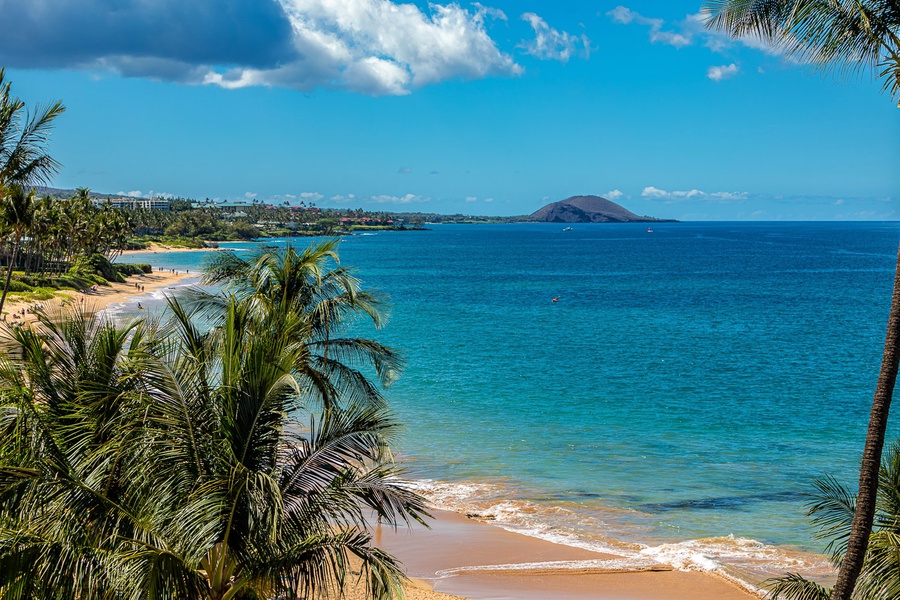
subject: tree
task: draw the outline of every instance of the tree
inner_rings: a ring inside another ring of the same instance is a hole
[[[224,309],[232,297],[249,307],[252,319],[247,325],[264,330],[271,328],[287,331],[288,324],[295,328],[287,333],[304,348],[293,371],[307,393],[328,408],[344,398],[382,406],[385,400],[379,389],[362,372],[371,367],[382,386],[387,386],[395,379],[403,364],[401,356],[395,351],[373,340],[346,336],[347,326],[356,317],[368,318],[378,328],[385,323],[383,298],[361,287],[361,283],[348,268],[340,266],[336,248],[338,242],[334,240],[306,248],[300,253],[290,246],[282,251],[268,250],[246,261],[232,253],[216,253],[204,275],[203,284],[224,286],[224,294],[215,296],[195,291],[192,300],[199,310],[217,324],[222,322]]]
[[[0,198],[0,221],[12,231],[13,241],[12,251],[10,257],[3,291],[0,297],[0,314],[8,293],[12,274],[17,258],[22,239],[31,226],[34,215],[34,190],[26,194],[23,187],[18,184],[13,184],[7,187],[6,194]]]
[[[345,583],[350,571],[348,557],[357,556],[371,596],[388,599],[402,576],[394,559],[371,546],[366,510],[393,522],[423,518],[422,499],[396,482],[387,443],[395,426],[385,408],[347,400],[341,409],[319,411],[304,403],[292,370],[303,351],[286,333],[299,331],[297,322],[280,329],[250,329],[249,305],[229,301],[221,326],[203,331],[176,299],[171,299],[172,322],[160,328],[144,323],[117,325],[77,311],[58,319],[41,314],[38,326],[8,330],[5,359],[0,360],[0,589],[2,598],[134,598],[248,600],[265,597],[309,597]]]
[[[870,539],[867,558],[854,592],[854,598],[861,600],[877,600],[900,597],[900,444],[895,443],[890,449],[882,463],[879,475],[875,525]],[[843,560],[854,517],[857,496],[830,476],[814,480],[816,491],[812,496],[809,514],[818,530],[817,537],[829,540],[828,549],[835,564],[840,565]],[[803,598],[810,600],[829,600],[830,590],[793,573],[770,581],[772,597]]]
[[[734,37],[755,36],[769,42],[789,55],[827,71],[856,72],[862,69],[870,69],[884,80],[883,89],[900,100],[900,7],[895,0],[707,0],[703,10],[709,14],[707,26],[725,31]]]
[[[710,16],[707,25],[725,31],[735,37],[753,35],[771,43],[788,54],[826,70],[851,72],[869,68],[884,79],[884,90],[900,98],[900,4],[895,0],[707,0],[705,7]],[[878,475],[887,422],[900,356],[900,252],[898,261],[881,369],[873,401],[860,472],[858,495],[852,527],[835,586],[831,594],[832,600],[849,600],[865,561],[876,507]]]
[[[50,178],[57,172],[60,166],[46,151],[49,133],[56,118],[66,110],[59,100],[42,109],[38,107],[33,115],[23,114],[25,107],[24,102],[11,95],[11,83],[5,80],[5,69],[0,68],[0,197],[4,194],[4,190],[11,182],[26,186],[41,183],[49,183]]]

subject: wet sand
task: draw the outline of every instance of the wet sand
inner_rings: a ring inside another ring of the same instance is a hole
[[[435,590],[476,600],[752,600],[759,597],[731,580],[713,573],[675,570],[667,565],[651,564],[638,568],[623,566],[621,557],[567,546],[511,532],[449,512],[434,511],[435,520],[430,521],[431,530],[420,526],[397,529],[383,528],[375,533],[378,545],[398,558],[406,565],[408,575],[431,583]]]

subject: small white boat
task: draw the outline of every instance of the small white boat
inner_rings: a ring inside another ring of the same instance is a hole
[[[652,228],[648,227],[647,231],[648,233],[652,233],[653,232]]]
[[[572,227],[565,227],[563,230],[564,232],[571,231],[572,231]]]

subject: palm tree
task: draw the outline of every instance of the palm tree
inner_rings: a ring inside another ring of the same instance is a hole
[[[423,518],[422,499],[396,482],[387,443],[395,426],[385,408],[350,402],[341,408],[317,411],[305,405],[291,370],[303,348],[277,330],[250,332],[248,306],[230,302],[221,326],[203,332],[177,300],[170,300],[173,317],[166,325],[140,324],[117,325],[77,312],[59,319],[42,316],[36,330],[26,327],[7,331],[6,357],[0,367],[0,597],[100,599],[142,597],[219,600],[308,596],[342,586],[349,575],[349,556],[361,560],[364,579],[373,598],[389,598],[402,577],[395,559],[374,548],[365,527],[369,511],[393,522]]]
[[[888,452],[881,466],[879,476],[875,527],[870,538],[865,562],[853,596],[856,600],[877,600],[900,597],[900,444],[895,443]],[[816,480],[809,513],[818,529],[817,536],[829,540],[828,550],[835,564],[840,565],[843,561],[854,518],[857,496],[830,476]],[[793,574],[769,580],[771,597],[816,600],[828,600],[831,590]]]
[[[13,238],[12,250],[9,262],[3,291],[0,297],[0,314],[9,290],[12,272],[16,264],[19,248],[24,235],[31,227],[34,215],[34,190],[26,194],[21,185],[13,184],[7,187],[6,195],[0,196],[0,220],[3,224],[11,229]]]
[[[50,179],[59,169],[60,165],[46,151],[49,133],[56,118],[66,110],[60,100],[43,108],[38,107],[33,115],[23,114],[25,107],[24,102],[11,95],[11,82],[5,81],[5,69],[0,68],[0,196],[7,184],[16,183],[26,186],[41,183],[48,183]]]
[[[384,298],[363,288],[350,269],[339,265],[336,239],[298,251],[290,246],[281,251],[266,251],[246,261],[231,253],[216,253],[204,273],[203,284],[223,286],[223,293],[217,297],[195,290],[190,301],[198,305],[200,312],[221,322],[223,309],[232,297],[249,306],[253,327],[285,329],[287,323],[293,323],[296,329],[291,333],[305,350],[295,366],[294,372],[307,391],[328,407],[340,400],[353,399],[377,405],[384,405],[383,394],[362,372],[371,367],[382,386],[387,386],[395,379],[403,363],[401,356],[394,350],[375,341],[346,335],[348,325],[358,318],[366,318],[379,328],[385,323]]]
[[[793,56],[827,70],[853,71],[869,68],[885,79],[884,90],[900,97],[900,4],[895,0],[707,0],[704,10],[710,15],[707,26],[725,31],[735,37],[753,35],[769,42]],[[876,507],[878,474],[890,406],[900,358],[900,252],[898,259],[882,364],[872,406],[860,472],[858,495],[852,527],[835,586],[831,594],[832,600],[849,600],[864,563]]]
[[[789,55],[826,70],[849,72],[870,69],[884,79],[884,90],[900,99],[900,5],[894,0],[706,0],[704,9],[709,15],[707,26],[725,31],[734,37],[755,36],[769,42]]]

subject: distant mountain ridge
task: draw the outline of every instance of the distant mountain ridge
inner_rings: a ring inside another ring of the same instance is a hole
[[[671,222],[675,220],[661,219],[645,216],[640,216],[635,214],[616,203],[598,196],[586,195],[584,196],[574,196],[561,201],[549,204],[530,215],[531,220],[543,222],[568,223],[618,223],[641,222]]]

